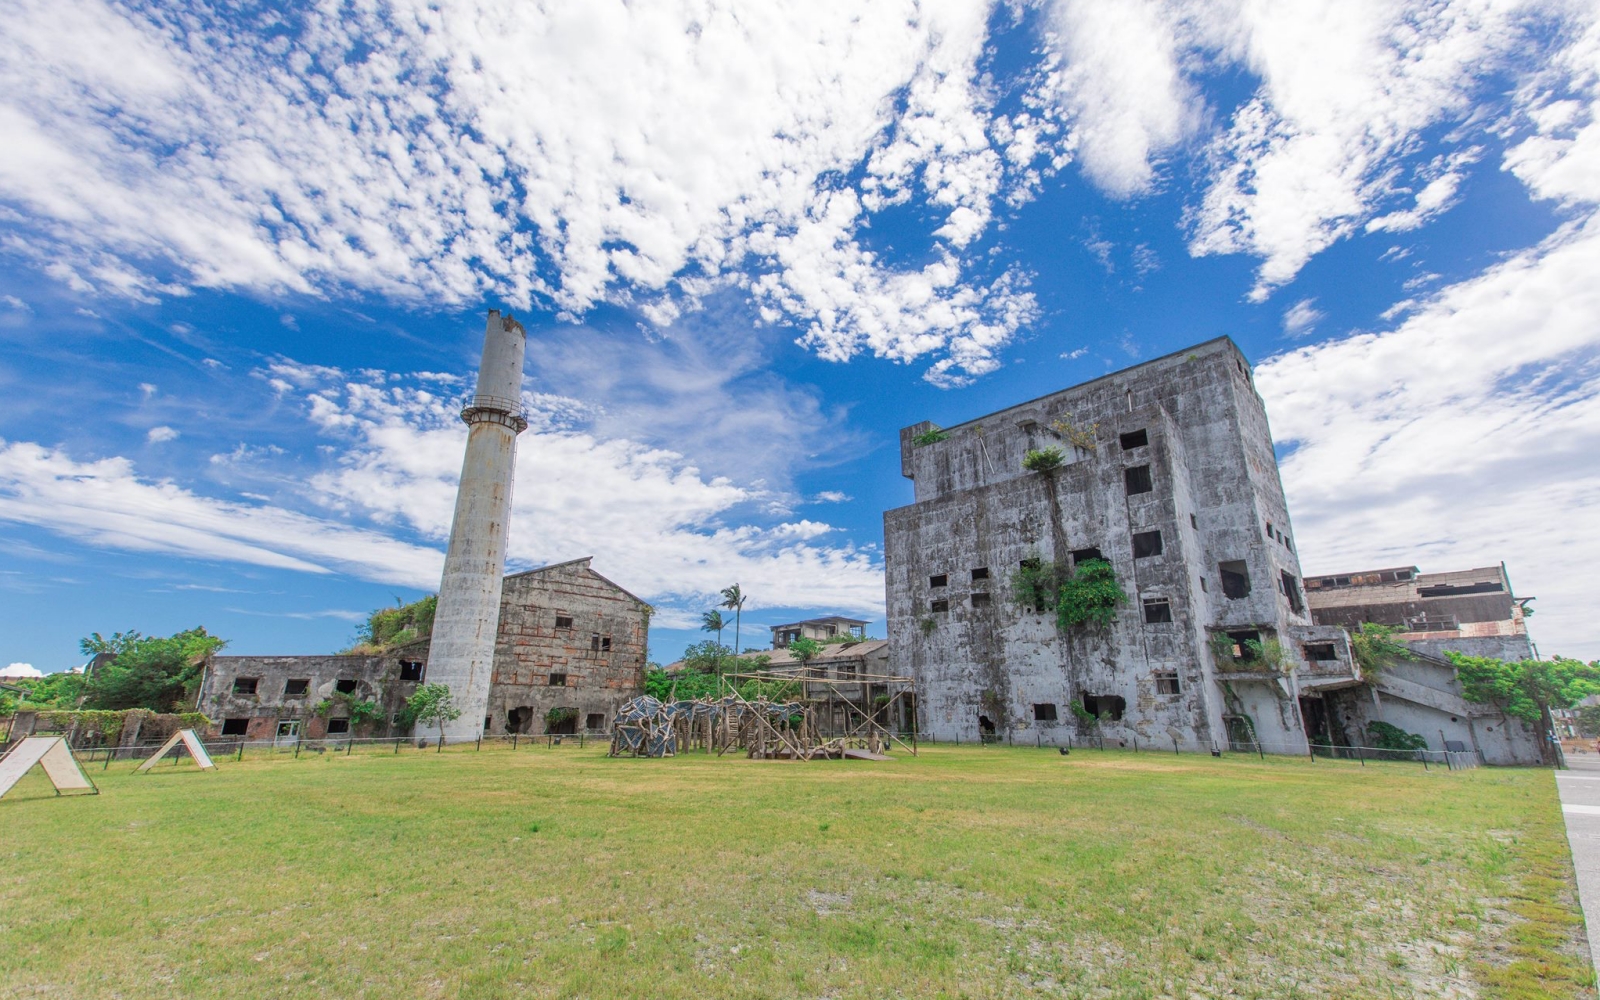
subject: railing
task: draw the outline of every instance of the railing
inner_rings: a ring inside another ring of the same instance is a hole
[[[319,738],[245,739],[221,737],[202,740],[202,745],[213,758],[243,760],[248,755],[298,756],[381,752],[393,755],[403,753],[482,750],[485,745],[516,749],[575,747],[581,749],[593,743],[609,746],[610,734],[597,731],[580,731],[572,734],[521,734],[489,735],[465,743],[444,743],[435,735],[369,738],[336,736]],[[163,741],[127,747],[87,746],[74,748],[74,755],[82,762],[101,762],[104,770],[113,761],[141,761],[147,759],[163,746]],[[173,752],[174,762],[188,754]]]

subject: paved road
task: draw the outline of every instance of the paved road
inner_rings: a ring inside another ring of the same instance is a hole
[[[1600,970],[1600,758],[1593,754],[1568,753],[1567,758],[1570,770],[1555,772],[1567,831],[1574,861],[1581,905],[1584,913],[1591,955]]]

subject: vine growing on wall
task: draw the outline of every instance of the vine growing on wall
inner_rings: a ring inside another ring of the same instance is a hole
[[[327,718],[335,711],[342,708],[344,717],[348,717],[352,725],[359,725],[379,720],[385,716],[382,707],[374,701],[356,699],[352,694],[336,693],[314,706],[313,713],[320,717]]]
[[[1074,574],[1059,584],[1057,591],[1057,625],[1063,631],[1086,625],[1106,625],[1114,620],[1118,606],[1127,602],[1128,598],[1119,585],[1113,567],[1105,560],[1089,559],[1079,564]]]

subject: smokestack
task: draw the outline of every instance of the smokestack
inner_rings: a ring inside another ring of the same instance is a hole
[[[527,428],[519,401],[527,336],[517,320],[492,309],[489,313],[476,393],[461,414],[469,433],[430,646],[426,680],[449,685],[462,716],[443,727],[446,742],[475,741],[483,732],[497,634],[507,545],[517,435]]]

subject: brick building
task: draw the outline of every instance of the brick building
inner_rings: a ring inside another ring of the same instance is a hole
[[[641,693],[647,654],[649,605],[591,569],[589,557],[508,575],[504,580],[486,733],[564,733],[607,728],[619,704]],[[218,734],[255,740],[315,738],[347,734],[382,736],[402,734],[395,723],[407,699],[427,678],[428,638],[373,656],[213,656],[207,664],[196,708],[212,719]],[[379,708],[377,720],[363,724],[350,718],[353,703],[371,703]]]

